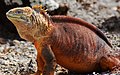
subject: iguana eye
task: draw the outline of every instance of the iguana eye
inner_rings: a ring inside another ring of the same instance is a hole
[[[19,14],[23,14],[23,11],[22,10],[18,10],[14,13]]]

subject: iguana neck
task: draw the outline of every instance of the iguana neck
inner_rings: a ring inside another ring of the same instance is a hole
[[[54,26],[52,24],[50,19],[48,15],[46,14],[41,15],[40,13],[36,13],[34,16],[34,13],[31,17],[32,23],[34,27],[33,28],[33,37],[37,40],[39,40],[40,39],[48,36],[48,32],[49,34],[50,32]]]

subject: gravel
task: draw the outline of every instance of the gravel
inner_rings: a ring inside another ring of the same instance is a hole
[[[22,41],[14,40],[12,42],[12,47],[8,41],[6,44],[0,44],[0,73],[1,73],[0,75],[26,75],[30,74],[35,73],[37,69],[36,64],[36,55],[37,53],[34,47],[31,42]]]

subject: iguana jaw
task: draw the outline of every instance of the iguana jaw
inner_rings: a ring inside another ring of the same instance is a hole
[[[11,14],[7,15],[7,18],[11,21],[12,21],[25,22],[29,20],[25,19],[27,20],[20,19],[22,18],[20,16],[12,15],[13,14],[9,15]]]

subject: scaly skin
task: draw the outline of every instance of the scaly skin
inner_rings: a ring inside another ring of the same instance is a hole
[[[39,74],[48,75],[53,75],[56,64],[57,63],[67,69],[71,71],[77,72],[80,73],[102,72],[107,70],[114,71],[115,69],[120,67],[120,60],[112,54],[112,46],[102,32],[97,28],[91,24],[88,23],[80,19],[75,18],[66,16],[48,16],[45,11],[40,7],[42,6],[35,6],[32,8],[28,7],[24,7],[16,8],[9,10],[6,14],[8,18],[16,27],[19,33],[22,38],[32,42],[34,43],[37,50],[37,60],[38,70],[35,75],[41,75]]]

